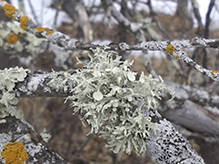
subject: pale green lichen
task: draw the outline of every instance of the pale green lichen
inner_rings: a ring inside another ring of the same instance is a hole
[[[0,78],[1,76],[0,83],[0,104],[3,104],[0,106],[0,110],[3,114],[4,115],[10,114],[14,116],[21,117],[22,117],[22,113],[16,109],[15,105],[19,102],[18,101],[15,95],[14,88],[16,84],[16,83],[21,82],[24,80],[27,75],[27,73],[29,70],[21,68],[16,67],[14,68],[8,68],[10,69],[5,68],[4,70],[0,70]]]
[[[43,132],[40,133],[40,135],[44,142],[48,143],[49,139],[50,141],[51,135],[51,134],[46,132],[48,131],[44,128]]]
[[[68,88],[73,95],[66,98],[72,101],[72,105],[76,107],[75,112],[82,114],[82,122],[86,121],[91,127],[90,133],[100,134],[99,135],[108,141],[107,147],[110,147],[116,154],[121,149],[127,153],[130,154],[134,148],[137,154],[143,154],[146,150],[146,145],[145,140],[151,133],[155,133],[158,129],[157,124],[152,122],[149,114],[149,110],[157,106],[162,90],[169,90],[165,87],[161,78],[157,79],[141,74],[137,81],[136,73],[130,71],[133,62],[127,60],[123,62],[117,53],[103,50],[103,49],[98,48],[94,50],[94,57],[90,57],[90,62],[82,69],[73,74],[67,72],[63,73],[65,80],[61,77],[55,78],[49,83],[58,89],[68,86]]]
[[[35,55],[39,54],[40,50],[40,46],[45,40],[46,39],[41,39],[34,37],[36,36],[32,34],[25,31],[20,27],[11,22],[1,22],[0,25],[0,46],[1,46],[6,50],[13,54],[17,54],[17,52],[22,52],[25,48],[25,51],[29,52],[31,55]],[[11,32],[13,32],[16,34],[20,34],[18,33],[24,34],[25,42],[24,45],[19,39],[16,43],[12,44],[5,42],[10,35]]]

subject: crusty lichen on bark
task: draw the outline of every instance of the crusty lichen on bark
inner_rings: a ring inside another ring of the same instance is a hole
[[[13,116],[20,117],[18,118],[22,117],[22,113],[17,110],[16,107],[15,107],[18,102],[14,90],[13,90],[16,84],[16,83],[24,81],[24,80],[27,75],[27,74],[29,71],[28,69],[18,68],[20,67],[16,67],[14,68],[5,68],[4,70],[0,70],[0,91],[0,111],[3,116],[10,114]]]

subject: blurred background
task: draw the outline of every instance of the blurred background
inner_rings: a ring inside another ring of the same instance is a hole
[[[34,98],[20,98],[18,108],[23,111],[25,120],[32,124],[36,131],[40,133],[46,128],[47,132],[53,135],[47,145],[69,162],[76,164],[123,164],[121,163],[131,164],[135,163],[142,164],[152,164],[150,157],[145,156],[139,157],[134,154],[128,155],[122,152],[115,154],[105,147],[105,141],[94,135],[86,136],[89,131],[89,126],[84,127],[81,123],[79,114],[72,115],[73,109],[68,102],[64,104],[64,98],[32,97]],[[198,36],[206,38],[219,39],[219,0],[117,0],[113,0],[112,5],[128,20],[142,30],[146,41],[154,41],[188,39]],[[139,40],[135,33],[127,27],[120,23],[105,10],[107,7],[99,0],[7,0],[12,4],[31,18],[34,22],[40,26],[47,27],[57,30],[86,43],[94,41],[98,43],[116,43],[125,42],[129,44],[139,43]],[[63,71],[71,69],[78,69],[79,67],[76,63],[76,57],[78,57],[84,62],[89,61],[88,56],[89,51],[74,51],[66,50],[50,43],[43,39],[39,39],[17,28],[18,23],[14,22],[10,25],[11,20],[4,15],[2,10],[0,10],[0,37],[3,42],[0,42],[0,70],[9,67],[20,66],[31,69],[33,71],[50,71],[53,69],[56,71]],[[195,89],[201,88],[213,96],[219,93],[218,84],[202,74],[160,51],[150,51],[146,52],[136,51],[130,51],[126,52],[119,52],[123,60],[128,59],[135,61],[132,70],[141,73],[149,74],[152,70],[162,77],[165,82],[170,82],[178,85],[189,86]],[[218,134],[206,134],[189,127],[183,125],[179,122],[168,112],[160,110],[161,114],[169,119],[184,136],[189,140],[193,147],[204,159],[207,164],[219,164],[219,149]],[[197,47],[185,50],[189,56],[196,62],[206,68],[214,70],[219,70],[219,53],[218,49],[214,49]],[[211,112],[212,118],[218,123],[219,117],[218,108],[209,104],[192,101],[195,105],[203,107],[207,112]],[[14,35],[18,36],[18,40],[11,42],[7,39]],[[219,128],[217,123],[215,128]]]

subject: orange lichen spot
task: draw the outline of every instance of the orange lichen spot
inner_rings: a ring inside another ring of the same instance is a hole
[[[8,43],[12,44],[16,43],[19,39],[19,37],[23,37],[23,34],[21,33],[15,34],[12,30],[10,34],[10,35],[7,39]]]
[[[18,40],[18,36],[14,34],[14,35],[8,37],[7,39],[8,43],[13,44],[17,42]]]
[[[15,19],[15,17],[13,17],[13,13],[14,15],[17,10],[15,7],[10,4],[6,4],[2,7],[5,13],[5,15],[13,19]]]
[[[49,35],[53,34],[55,31],[53,30],[48,30],[47,33]]]
[[[36,27],[38,33],[40,33],[44,31],[49,30],[49,28],[40,27]]]
[[[21,142],[8,142],[10,143],[4,146],[4,150],[1,153],[2,156],[5,160],[5,164],[25,164],[25,163],[28,159],[28,155],[25,149],[24,148],[24,144]]]
[[[30,19],[26,16],[24,16],[20,18],[20,27],[24,29],[25,30],[27,30],[27,23]]]
[[[165,50],[172,55],[173,55],[173,52],[177,50],[170,44],[166,47],[166,49]]]
[[[217,77],[215,76],[217,73],[217,71],[216,70],[212,70],[211,73],[213,78]]]
[[[40,33],[46,31],[47,31],[48,36],[49,35],[55,32],[56,31],[51,30],[48,28],[40,27],[36,27],[38,33]]]
[[[174,58],[179,59],[179,56],[178,55]]]

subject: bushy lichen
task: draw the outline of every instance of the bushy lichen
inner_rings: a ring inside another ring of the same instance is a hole
[[[99,135],[108,141],[108,146],[116,153],[121,149],[127,153],[130,154],[133,148],[135,149],[137,154],[143,154],[146,150],[146,145],[145,140],[151,133],[155,133],[158,128],[157,124],[152,122],[148,113],[151,108],[156,108],[162,90],[168,90],[164,85],[161,78],[157,79],[141,74],[137,81],[136,73],[130,71],[133,62],[127,60],[123,62],[117,53],[103,50],[103,49],[98,48],[94,50],[94,57],[90,57],[90,62],[82,69],[73,74],[66,72],[62,74],[67,79],[63,80],[60,76],[52,80],[51,85],[56,86],[57,89],[68,86],[72,95],[66,98],[72,101],[72,105],[76,107],[75,112],[79,112],[82,116],[82,122],[86,121],[91,127],[90,133],[100,134]],[[61,84],[56,82],[61,81]]]
[[[18,101],[16,97],[15,98],[14,88],[16,83],[21,82],[24,80],[27,75],[27,73],[29,70],[21,68],[16,67],[14,68],[8,68],[10,69],[5,68],[4,70],[0,70],[0,78],[1,76],[0,83],[0,104],[2,104],[0,107],[0,111],[4,113],[5,114],[11,114],[11,115],[20,117],[21,115],[21,113],[16,110],[15,107]]]

